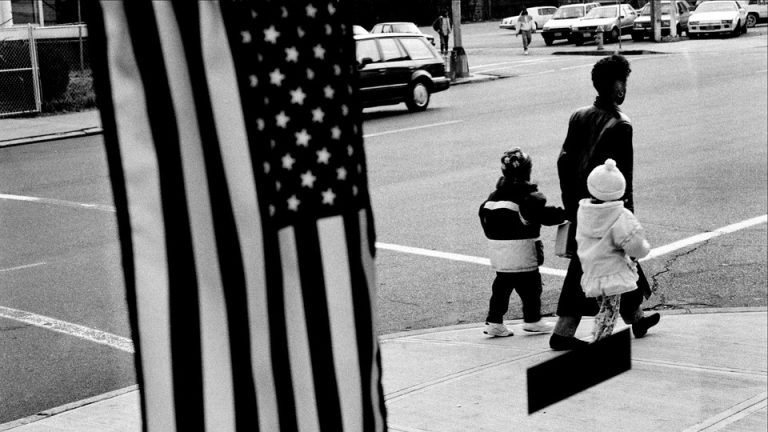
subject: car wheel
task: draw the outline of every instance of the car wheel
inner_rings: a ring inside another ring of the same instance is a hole
[[[409,110],[413,112],[422,111],[426,110],[430,100],[430,92],[429,88],[423,80],[419,80],[410,85],[408,99],[406,100],[406,104]]]
[[[757,25],[758,18],[756,14],[750,14],[747,16],[747,20],[746,23],[747,27],[755,27],[756,23]]]
[[[615,27],[611,30],[611,34],[610,36],[612,41],[618,41],[620,37],[618,28],[615,28]]]
[[[545,37],[543,36],[544,41],[547,46],[551,46],[553,43],[553,39],[550,37]]]
[[[733,37],[738,37],[742,32],[742,26],[740,21],[738,21],[737,24],[731,33]]]
[[[644,36],[642,33],[634,32],[632,32],[632,40],[638,42],[643,41],[645,37]]]

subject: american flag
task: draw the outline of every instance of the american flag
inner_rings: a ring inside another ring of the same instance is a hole
[[[90,3],[87,11],[91,54],[119,225],[145,431],[386,431],[380,357],[374,323],[374,237],[362,137],[361,108],[355,91],[354,44],[348,7],[335,1],[133,1]]]

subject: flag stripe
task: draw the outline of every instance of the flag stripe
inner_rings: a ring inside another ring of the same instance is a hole
[[[318,229],[314,222],[297,223],[294,227],[295,243],[302,246],[298,252],[298,268],[306,321],[305,331],[310,334],[309,343],[318,413],[322,432],[334,432],[343,430],[341,419],[339,395],[336,385],[337,375],[334,370],[334,364],[328,306],[326,298],[326,291],[331,288],[326,287],[326,281],[322,279],[323,271]]]
[[[387,429],[386,420],[386,409],[383,390],[381,383],[381,362],[376,330],[376,284],[374,258],[375,246],[375,237],[373,233],[373,222],[370,208],[363,208],[358,215],[358,219],[360,234],[360,242],[359,255],[363,263],[362,267],[367,283],[368,304],[366,306],[362,301],[355,306],[361,309],[370,311],[370,328],[367,333],[372,340],[368,347],[371,351],[373,360],[369,362],[371,366],[370,373],[370,385],[369,392],[374,413],[375,431],[382,431]],[[361,361],[367,357],[361,356]],[[359,290],[354,290],[355,295]],[[358,328],[358,332],[364,331]]]
[[[302,301],[302,287],[299,275],[299,266],[296,241],[293,227],[288,227],[279,231],[280,252],[282,267],[285,304],[286,325],[288,332],[288,344],[290,355],[291,374],[293,379],[293,388],[296,399],[296,408],[295,415],[299,432],[316,432],[320,431],[319,417],[315,386],[313,378],[313,365],[310,357],[309,334],[306,324],[305,305]]]
[[[237,233],[242,249],[247,289],[247,301],[250,331],[250,351],[253,377],[258,404],[260,431],[279,431],[277,400],[271,356],[270,328],[269,323],[266,291],[265,262],[262,247],[263,242],[255,181],[250,160],[245,122],[241,110],[233,114],[231,105],[241,106],[234,65],[219,5],[215,2],[201,2],[200,6],[201,18],[202,46],[207,82],[210,92],[219,96],[211,99],[219,142],[225,144],[220,147],[228,185],[233,197],[233,209],[238,229]]]
[[[229,335],[230,364],[232,379],[229,385],[234,393],[234,401],[236,426],[238,430],[255,430],[258,426],[258,415],[251,363],[250,336],[247,299],[242,255],[219,143],[217,135],[202,55],[201,39],[212,37],[200,32],[201,24],[198,3],[182,2],[177,0],[172,3],[178,23],[189,73],[189,86],[194,103],[200,135],[207,183],[209,190],[209,199],[216,245],[216,255],[212,255],[211,259],[217,259],[226,309],[226,319]]]
[[[333,354],[335,369],[338,379],[337,388],[340,397],[343,431],[363,431],[363,395],[361,379],[361,360],[357,339],[355,306],[353,299],[352,263],[349,257],[347,237],[344,221],[345,217],[337,216],[318,220],[318,226],[323,272],[325,281]]]
[[[149,101],[144,96],[151,94],[140,63],[135,55],[137,42],[134,29],[129,24],[132,8],[124,10],[122,3],[103,3],[106,27],[110,32],[109,42],[111,81],[119,84],[113,87],[115,106],[117,135],[125,147],[118,147],[125,169],[129,209],[133,231],[133,243],[141,253],[136,253],[136,295],[143,365],[145,373],[144,387],[146,396],[146,426],[148,431],[159,431],[177,426],[173,404],[178,402],[173,387],[173,373],[171,343],[172,319],[169,302],[169,273],[179,267],[187,256],[180,254],[174,259],[168,259],[163,241],[173,239],[181,243],[188,242],[189,234],[183,225],[177,230],[167,230],[163,223],[163,217],[169,209],[161,191],[171,189],[174,185],[169,176],[159,170],[156,151],[152,144],[157,134],[161,133],[152,120]],[[187,388],[192,388],[196,381],[190,377]]]

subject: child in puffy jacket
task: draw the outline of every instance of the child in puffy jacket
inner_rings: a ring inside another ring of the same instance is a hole
[[[541,301],[542,285],[539,266],[543,264],[543,248],[539,237],[541,225],[557,225],[565,221],[565,212],[561,207],[546,206],[546,198],[530,180],[532,165],[531,158],[518,147],[505,152],[501,158],[501,168],[503,175],[498,181],[495,189],[479,208],[479,215],[484,232],[488,240],[491,265],[496,273],[484,333],[490,336],[512,336],[513,332],[503,324],[503,317],[507,311],[511,293],[515,288],[521,299],[524,321],[523,330],[528,332],[543,333],[551,332],[553,326],[541,320]]]
[[[634,259],[642,258],[650,252],[650,246],[645,237],[642,227],[631,211],[625,208],[622,199],[625,190],[626,182],[613,159],[607,159],[605,163],[595,168],[588,176],[587,185],[590,194],[593,198],[580,200],[577,215],[577,228],[576,233],[577,251],[583,270],[581,285],[587,297],[596,297],[601,307],[596,317],[593,332],[594,340],[597,341],[612,334],[618,316],[621,293],[636,290],[638,275]]]

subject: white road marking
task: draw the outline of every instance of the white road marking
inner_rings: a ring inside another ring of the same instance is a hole
[[[408,131],[421,129],[442,126],[459,123],[463,122],[463,120],[456,120],[454,121],[449,121],[437,123],[418,126],[399,129],[381,132],[375,133],[366,134],[362,137],[369,138],[385,135],[399,133]]]
[[[652,249],[648,256],[640,260],[645,261],[697,243],[703,242],[724,234],[730,233],[756,225],[768,222],[768,215],[764,215],[716,229],[714,231],[703,233],[674,242],[667,245]]]
[[[81,203],[69,201],[48,198],[44,198],[6,194],[0,194],[0,199],[29,202],[77,208],[82,208],[98,210],[108,212],[115,212],[115,207],[110,205],[87,203]]]
[[[754,413],[764,410],[768,405],[767,400],[768,394],[763,392],[716,415],[686,429],[682,432],[718,431],[729,425],[749,416]]]
[[[17,266],[3,269],[0,269],[0,273],[4,272],[8,272],[18,270],[30,268],[38,266],[44,265],[47,263],[45,262],[37,262],[39,263],[35,263]]]
[[[385,243],[377,242],[374,244],[377,248],[418,255],[440,258],[454,261],[465,262],[483,265],[490,266],[490,260],[485,258],[458,254],[431,250]],[[540,273],[564,277],[566,273],[564,270],[554,269],[546,267],[540,267]]]
[[[706,241],[712,238],[725,234],[730,233],[756,225],[768,222],[768,215],[763,215],[723,227],[710,232],[700,234],[671,243],[667,245],[652,249],[648,256],[647,256],[640,261],[644,261],[655,258],[694,244]],[[376,242],[376,248],[418,255],[445,259],[454,261],[465,262],[489,266],[491,261],[487,258],[451,253],[400,245],[378,242]],[[563,277],[566,275],[566,270],[554,269],[541,266],[540,273]]]
[[[129,353],[134,353],[134,346],[131,339],[83,326],[28,312],[16,309],[0,306],[0,317],[6,318],[50,330],[76,337],[107,346]]]

